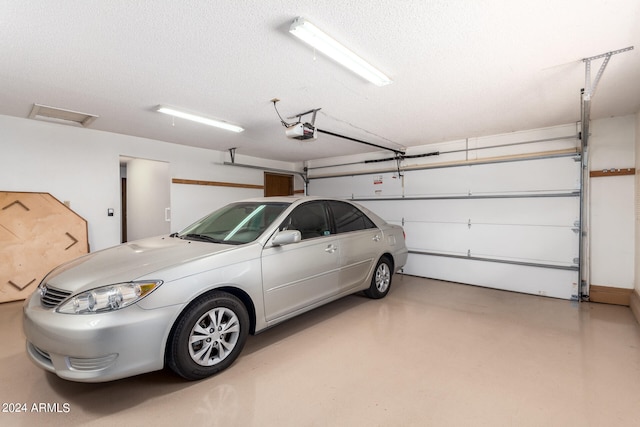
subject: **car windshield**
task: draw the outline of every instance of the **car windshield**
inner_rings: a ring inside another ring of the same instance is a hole
[[[288,203],[252,202],[241,202],[228,205],[205,217],[178,233],[177,237],[184,239],[195,240],[217,243],[234,244],[242,244],[250,242],[258,238],[289,205]]]

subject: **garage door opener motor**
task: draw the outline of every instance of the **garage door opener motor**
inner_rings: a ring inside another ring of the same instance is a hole
[[[322,108],[313,109],[287,118],[290,119],[297,119],[297,122],[293,123],[288,123],[283,119],[278,111],[276,104],[280,99],[275,98],[271,100],[277,113],[282,125],[286,128],[285,132],[286,138],[301,140],[313,140],[317,139],[317,129],[315,126],[316,113]],[[312,113],[311,122],[302,122],[302,117],[307,115]]]

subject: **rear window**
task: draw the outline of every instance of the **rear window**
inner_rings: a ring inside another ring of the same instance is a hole
[[[333,214],[337,233],[342,233],[360,230],[375,228],[375,224],[361,211],[356,207],[346,202],[330,201],[329,204]]]

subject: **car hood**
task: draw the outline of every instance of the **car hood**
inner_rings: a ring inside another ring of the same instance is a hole
[[[111,284],[131,281],[143,278],[157,280],[166,280],[165,275],[167,269],[218,253],[232,250],[239,246],[179,239],[175,237],[162,236],[130,242],[84,256],[55,268],[45,279],[47,285],[73,293]]]

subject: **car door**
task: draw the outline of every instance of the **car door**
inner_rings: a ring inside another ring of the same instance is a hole
[[[262,255],[263,288],[266,321],[270,321],[289,315],[334,296],[338,293],[338,279],[339,251],[336,234],[332,234],[330,221],[325,201],[311,201],[300,205],[290,214],[280,226],[279,230],[299,230],[303,239],[299,242],[280,246],[266,246]]]
[[[340,253],[339,270],[339,287],[340,291],[356,290],[363,287],[363,284],[383,250],[383,234],[368,217],[354,205],[340,201],[328,201],[334,221]]]

